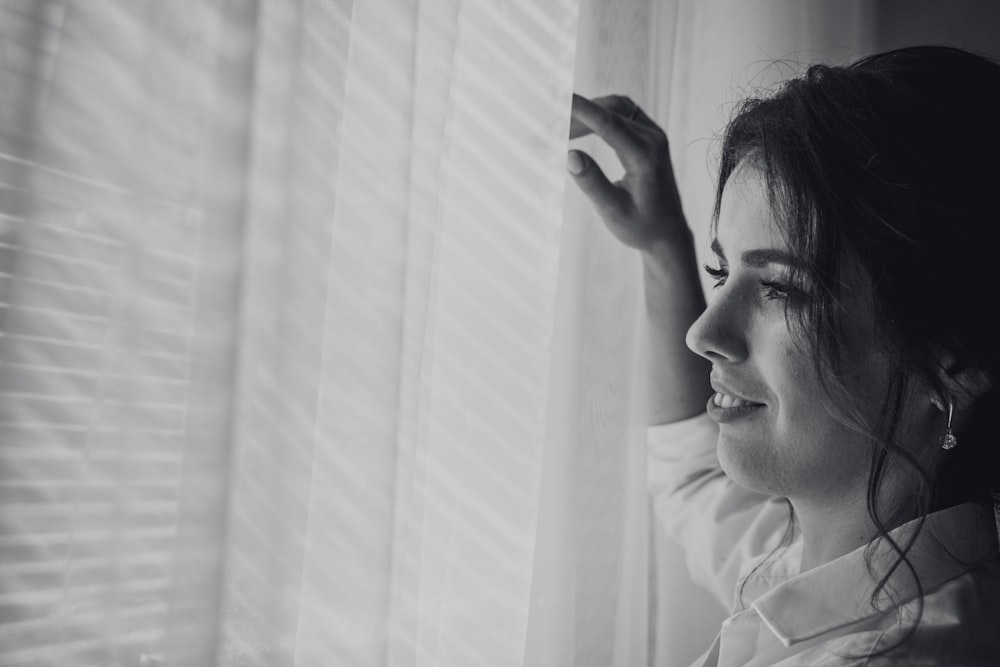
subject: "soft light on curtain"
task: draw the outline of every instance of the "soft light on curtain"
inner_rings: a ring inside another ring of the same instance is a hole
[[[246,78],[249,42],[239,29],[239,9],[209,2],[195,4],[12,2],[0,6],[2,41],[0,136],[0,214],[3,220],[2,333],[0,344],[0,665],[132,665],[173,645],[181,664],[203,664],[215,642],[226,490],[241,219],[240,178],[228,166],[245,153],[245,105],[219,82]]]
[[[617,598],[621,573],[622,466],[606,474],[614,491],[577,493],[578,480],[599,481],[596,456],[582,469],[573,468],[574,414],[598,396],[580,392],[578,322],[580,292],[572,286],[583,236],[564,225],[565,156],[580,7],[576,0],[481,2],[303,0],[299,2],[86,3],[3,2],[3,337],[0,341],[0,493],[0,665],[528,665],[576,652],[581,665],[624,651],[615,637],[626,616],[598,605]],[[624,427],[623,415],[594,412],[609,438]]]
[[[522,664],[528,620],[548,403],[553,314],[559,256],[564,164],[576,29],[576,3],[312,2],[293,12],[285,4],[261,3],[252,94],[255,104],[247,219],[249,267],[243,290],[241,355],[223,610],[223,660],[245,664]]]

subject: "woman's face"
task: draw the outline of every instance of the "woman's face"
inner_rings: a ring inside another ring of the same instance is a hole
[[[718,454],[723,469],[739,485],[766,493],[824,503],[865,502],[871,444],[833,418],[830,402],[819,381],[813,360],[794,331],[795,317],[785,318],[786,303],[791,311],[808,298],[808,286],[789,284],[790,267],[796,262],[778,228],[768,204],[765,182],[754,168],[742,167],[731,176],[724,190],[713,250],[717,258],[708,267],[717,283],[706,310],[687,332],[687,346],[713,363],[711,379],[715,393],[709,401],[708,412],[719,424]],[[855,284],[845,285],[844,306],[848,313],[845,346],[849,351],[846,383],[863,405],[879,405],[886,389],[885,364],[873,333],[872,292],[859,276]]]

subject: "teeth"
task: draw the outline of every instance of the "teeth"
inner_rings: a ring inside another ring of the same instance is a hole
[[[741,407],[749,404],[749,402],[741,398],[717,392],[714,396],[714,404],[719,407],[726,409],[726,408]]]

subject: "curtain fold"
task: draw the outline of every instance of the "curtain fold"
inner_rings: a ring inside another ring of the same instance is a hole
[[[260,3],[249,100],[252,104],[241,318],[223,598],[221,664],[523,664],[533,576],[541,461],[546,435],[554,302],[559,271],[565,156],[577,16],[576,2],[439,3],[355,2]]]
[[[554,351],[550,390],[552,399],[542,487],[545,498],[536,547],[536,573],[527,665],[628,665],[647,664],[647,613],[649,582],[644,451],[644,376],[641,370],[641,280],[636,255],[613,239],[579,190],[571,186],[565,197],[555,334],[560,342]],[[628,94],[641,104],[647,103],[649,90],[652,4],[643,0],[614,3],[583,0],[580,7],[574,89],[584,95]],[[622,169],[612,151],[592,136],[578,144],[598,160],[611,180],[622,177]]]
[[[438,153],[439,194],[431,221],[431,267],[425,319],[414,322],[420,342],[411,348],[420,383],[415,406],[415,427],[400,435],[413,465],[398,482],[396,564],[393,588],[399,602],[393,618],[390,664],[522,664],[539,498],[538,484],[545,425],[553,303],[558,269],[565,137],[569,129],[565,110],[570,97],[576,12],[573,2],[538,5],[531,3],[462,3],[453,26],[451,76],[441,120],[447,139]]]

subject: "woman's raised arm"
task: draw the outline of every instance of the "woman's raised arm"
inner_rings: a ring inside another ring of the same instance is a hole
[[[702,411],[710,394],[708,362],[690,351],[684,342],[687,329],[705,308],[691,232],[686,223],[670,160],[668,139],[662,129],[628,98],[616,96],[588,99],[574,94],[571,138],[593,133],[602,138],[616,153],[625,169],[624,178],[612,184],[589,155],[577,150],[570,151],[567,167],[581,189],[594,205],[611,233],[625,244],[640,251],[642,257],[649,331],[649,424],[673,422],[693,416]]]

